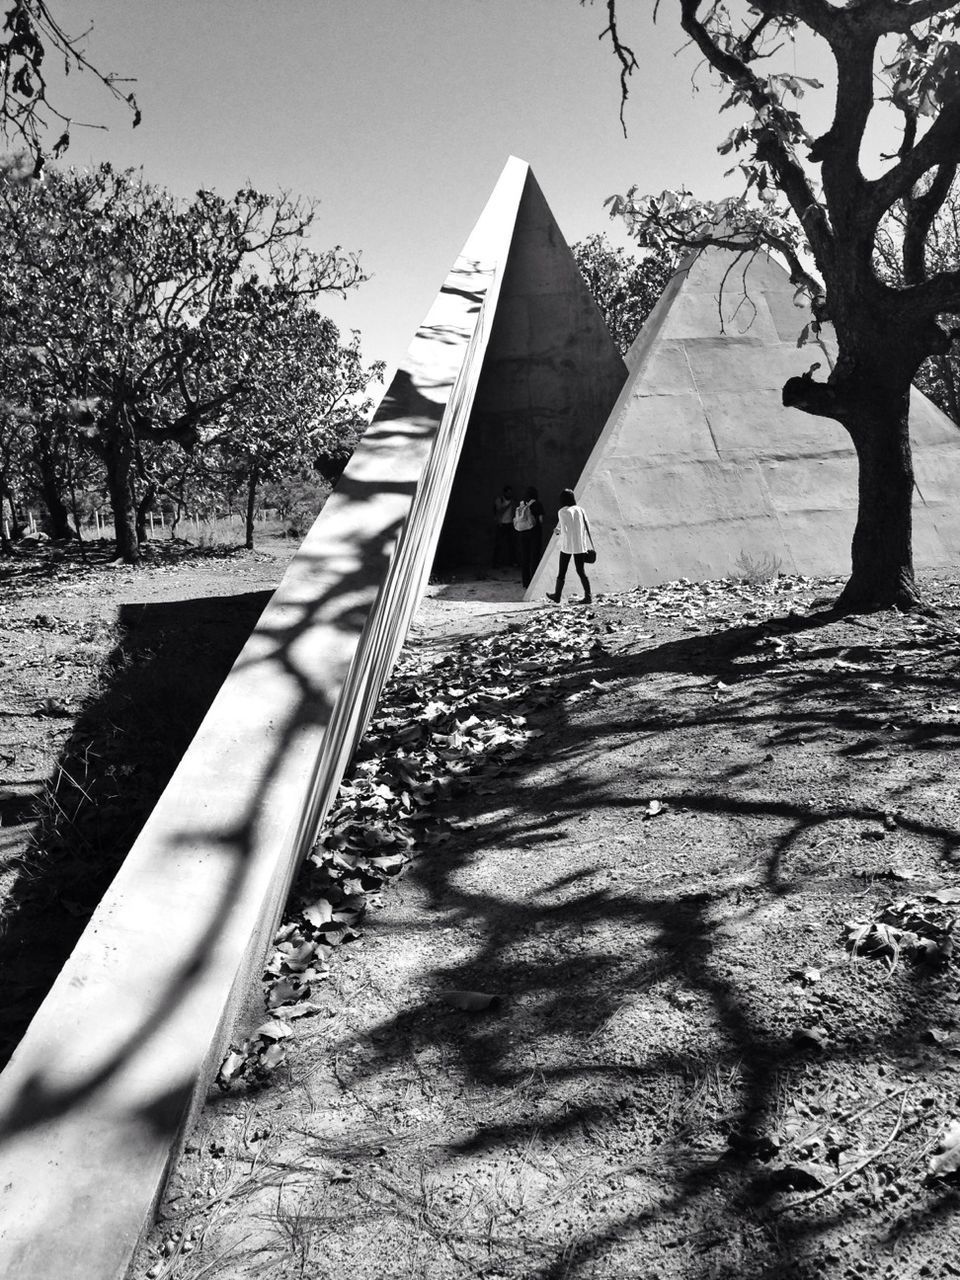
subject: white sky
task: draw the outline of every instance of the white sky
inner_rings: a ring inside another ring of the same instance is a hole
[[[344,302],[325,307],[341,327],[362,330],[364,356],[397,364],[511,153],[529,161],[568,241],[603,229],[623,241],[602,206],[605,198],[634,184],[652,192],[682,184],[708,198],[738,189],[722,177],[731,159],[716,155],[716,144],[736,123],[729,113],[718,117],[720,98],[703,70],[691,81],[697,61],[690,50],[675,56],[681,41],[671,0],[663,1],[657,27],[648,0],[622,0],[622,34],[636,49],[643,71],[633,77],[625,140],[620,129],[618,69],[607,41],[597,41],[605,23],[606,5],[572,0],[55,0],[75,31],[94,21],[86,48],[98,66],[133,76],[144,120],[136,131],[86,76],[69,78],[68,92],[80,94],[73,111],[109,125],[108,132],[75,129],[66,161],[81,166],[109,158],[116,166],[143,165],[146,177],[187,196],[203,184],[229,194],[243,183],[320,198],[316,243],[358,249],[373,279]]]

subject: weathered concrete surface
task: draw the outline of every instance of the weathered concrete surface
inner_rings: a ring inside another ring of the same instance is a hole
[[[552,524],[560,490],[576,483],[625,381],[627,369],[533,175],[528,172],[517,215],[509,257],[439,549],[437,566],[491,563],[494,497],[509,483],[518,498],[529,484],[537,487]]]
[[[848,571],[857,500],[856,460],[848,435],[838,424],[781,405],[784,380],[805,371],[817,360],[827,369],[832,354],[824,344],[796,345],[808,317],[781,265],[765,255],[750,258],[733,250],[707,249],[675,275],[627,357],[630,375],[575,489],[595,532],[599,559],[589,573],[595,590],[616,590],[684,577],[699,581],[736,573],[740,559],[778,561],[784,573],[841,574]],[[917,486],[914,544],[917,567],[936,567],[954,563],[960,550],[960,526],[955,495],[960,474],[960,433],[928,400],[914,392],[911,419]],[[531,599],[552,588],[556,559],[555,541],[527,592]]]
[[[260,965],[293,875],[349,755],[357,705],[369,701],[368,659],[381,670],[403,635],[395,619],[408,614],[417,588],[393,573],[405,553],[429,565],[449,491],[436,490],[436,444],[455,396],[468,408],[471,390],[462,374],[468,352],[473,363],[483,360],[481,301],[495,302],[528,169],[512,159],[426,320],[370,428],[236,663],[169,785],[0,1080],[0,1275],[23,1280],[117,1280],[124,1275],[186,1129],[221,1058],[236,1010]],[[339,698],[345,681],[353,696]]]

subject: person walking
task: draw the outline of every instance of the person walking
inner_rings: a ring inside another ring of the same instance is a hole
[[[544,515],[544,509],[538,498],[538,491],[534,486],[527,486],[524,496],[518,504],[513,522],[517,540],[522,584],[524,588],[528,587],[538,563],[542,548],[542,526]]]
[[[594,547],[588,521],[583,509],[577,505],[574,491],[565,488],[560,495],[557,533],[560,540],[560,548],[558,574],[554,591],[547,594],[547,598],[555,603],[560,603],[566,575],[571,557],[583,588],[583,596],[577,603],[588,604],[592,602],[591,586],[585,570],[586,553]]]

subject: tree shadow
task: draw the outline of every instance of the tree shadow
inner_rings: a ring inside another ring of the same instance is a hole
[[[324,769],[334,768],[316,746],[336,715],[339,691],[380,599],[417,485],[414,479],[385,480],[376,463],[380,450],[394,448],[391,416],[401,416],[402,402],[393,402],[368,431],[363,455],[358,451],[326,507],[340,516],[333,535],[326,520],[309,535],[232,669],[222,693],[232,701],[237,723],[228,743],[232,775],[227,786],[218,754],[193,755],[191,775],[175,773],[167,786],[161,835],[149,839],[135,875],[141,900],[146,885],[155,884],[156,902],[144,902],[136,923],[136,946],[117,947],[130,956],[123,1000],[142,975],[135,1017],[113,1021],[113,1013],[81,1039],[64,1040],[43,1004],[0,1081],[5,1086],[0,1124],[0,1150],[60,1116],[87,1114],[86,1103],[133,1076],[136,1101],[126,1099],[128,1158],[135,1155],[137,1128],[162,1145],[181,1135],[200,1101],[196,1085],[215,1070],[245,990],[258,969],[296,868],[293,851],[306,852],[325,798]],[[212,966],[222,964],[221,949],[239,931],[244,956],[228,1008],[210,1006],[204,1017],[214,1015],[203,1061],[196,1060],[190,1019]],[[177,911],[178,878],[186,869],[199,907],[187,950],[167,945],[164,913]],[[265,883],[263,832],[289,813],[281,841],[292,857]],[[432,437],[441,407],[425,401],[422,413],[407,421],[403,436],[411,451]],[[66,967],[89,966],[99,975],[97,923],[102,901]],[[136,1078],[159,1043],[172,1066],[162,1088]],[[143,716],[142,687],[129,677],[112,694],[124,700],[132,717]],[[110,888],[123,904],[116,920],[129,910],[125,861]],[[41,915],[63,880],[47,875],[38,909]],[[94,906],[95,893],[78,886],[78,921]],[[103,1231],[101,1245],[112,1260],[120,1237]],[[238,911],[249,916],[254,902],[263,906],[257,922],[238,923]],[[26,912],[16,936],[22,947],[30,945]],[[279,695],[271,710],[263,707],[262,687]],[[214,691],[212,679],[197,700],[195,714]],[[352,750],[348,733],[337,748],[347,760]],[[178,720],[179,689],[166,708]],[[44,1213],[67,1212],[51,1198]],[[87,977],[81,973],[68,984],[83,989]],[[125,814],[132,837],[139,819]],[[253,610],[239,603],[245,626]],[[136,1195],[130,1195],[130,1214],[137,1215]],[[73,857],[69,838],[60,858]],[[78,739],[68,766],[85,745]],[[72,839],[75,814],[65,815]],[[120,1142],[119,1135],[104,1133],[104,1142]],[[58,991],[66,983],[66,969],[57,978]],[[35,1008],[37,992],[25,992]],[[318,627],[326,639],[317,648]]]
[[[22,856],[8,892],[0,948],[0,980],[7,995],[0,1019],[0,1067],[7,1061],[163,791],[271,595],[270,591],[180,601],[123,605],[118,611],[117,644],[108,657],[99,694],[82,709],[50,778],[38,796],[20,805],[22,818],[37,820],[31,847]]]
[[[848,969],[837,922],[817,922],[816,946],[834,951],[831,966],[862,987],[867,1013],[851,997],[824,1007],[787,974],[802,958],[805,893],[814,873],[786,873],[785,862],[799,842],[830,823],[875,825],[884,812],[868,800],[810,799],[806,793],[785,799],[744,791],[739,765],[705,764],[699,789],[669,773],[663,756],[638,766],[634,789],[616,752],[626,740],[660,740],[662,754],[687,729],[729,734],[739,728],[772,746],[798,739],[857,763],[864,735],[887,737],[896,710],[895,745],[919,765],[912,792],[931,782],[960,739],[957,725],[939,721],[928,704],[957,696],[957,631],[876,642],[877,653],[817,636],[840,615],[788,617],[660,644],[632,655],[598,654],[571,672],[584,692],[606,684],[638,686],[634,714],[611,715],[599,693],[577,713],[556,704],[542,716],[543,745],[511,768],[509,810],[501,787],[466,788],[445,810],[459,820],[456,844],[415,859],[405,877],[422,904],[419,919],[471,940],[468,957],[437,961],[428,972],[426,1003],[383,1018],[365,1033],[379,1045],[373,1058],[352,1057],[349,1034],[327,1050],[342,1062],[344,1088],[363,1090],[430,1045],[460,1091],[516,1090],[537,1075],[526,1115],[514,1109],[433,1152],[426,1167],[435,1181],[463,1177],[455,1158],[471,1152],[506,1160],[533,1146],[587,1164],[583,1135],[599,1135],[594,1146],[616,1180],[627,1168],[644,1173],[657,1187],[609,1199],[558,1243],[532,1249],[522,1274],[535,1280],[613,1273],[612,1252],[632,1240],[687,1250],[679,1275],[819,1277],[825,1273],[822,1252],[840,1229],[857,1232],[860,1218],[883,1201],[883,1187],[806,1199],[828,1176],[804,1183],[803,1159],[781,1135],[789,1099],[829,1087],[831,1067],[841,1068],[882,1100],[878,1063],[909,1081],[927,1028],[955,1023],[955,985],[949,972],[904,966],[889,975],[879,965]],[[630,849],[659,828],[643,819],[651,795],[674,814],[692,813],[755,824],[762,835],[704,886],[686,888],[684,867],[656,877]],[[613,817],[605,838],[622,844],[624,869],[610,878],[610,859],[583,855],[551,878],[523,878],[523,859],[552,859],[559,835],[601,808]],[[956,869],[960,824],[900,811],[895,822],[927,869]],[[678,1105],[676,1120],[663,1100],[722,1067],[734,1079],[725,1108],[698,1130]],[[692,1007],[708,1032],[701,1043],[685,1029],[653,1039],[629,1019],[636,996],[653,991],[680,1011]],[[924,1185],[918,1174],[917,1204],[903,1220],[903,1238],[918,1235],[957,1208],[955,1187]],[[755,949],[738,961],[738,935],[749,928],[775,956],[785,999],[774,1003],[751,987],[750,965],[769,961]],[[434,997],[447,989],[501,993],[500,1004],[483,1016],[441,1009]],[[699,696],[662,703],[644,692],[645,678],[668,673]],[[863,1128],[868,1155],[897,1117],[896,1093]],[[872,882],[846,863],[831,873],[861,903]],[[494,859],[502,870],[500,892],[483,888],[474,867]],[[818,1024],[825,1007],[831,1033],[820,1043],[796,1034]],[[538,764],[543,754],[560,764],[560,779],[548,782]],[[804,649],[768,643],[809,632],[814,640]],[[709,1252],[735,1235],[741,1242],[730,1256]],[[949,1058],[933,1063],[940,1085],[949,1079]],[[872,1224],[889,1228],[890,1213],[878,1209]],[[943,675],[921,657],[936,649]],[[779,1134],[783,1155],[763,1141]],[[323,1145],[332,1160],[339,1154],[335,1139]]]

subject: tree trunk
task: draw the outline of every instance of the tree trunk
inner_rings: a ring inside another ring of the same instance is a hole
[[[49,422],[41,423],[37,448],[35,456],[43,501],[48,514],[50,525],[50,536],[55,539],[72,539],[75,535],[69,521],[69,514],[62,493],[61,483],[46,433],[52,430]]]
[[[11,526],[7,524],[6,515],[7,508],[10,512],[11,522],[13,517],[13,498],[7,487],[7,474],[5,468],[0,474],[0,553],[7,555],[12,554],[13,548],[10,536]]]
[[[256,493],[259,476],[258,466],[253,465],[248,475],[247,484],[246,510],[245,521],[245,547],[252,550],[254,546],[254,522],[256,506]]]
[[[147,530],[147,518],[156,497],[157,487],[155,483],[150,482],[136,507],[136,531],[138,543],[141,544],[149,540],[149,534]]]
[[[135,473],[135,444],[132,431],[128,424],[121,420],[110,434],[109,441],[104,450],[108,487],[114,518],[117,553],[127,563],[137,565],[141,562],[136,523]]]
[[[908,609],[919,603],[912,558],[912,505],[914,482],[909,435],[909,395],[864,399],[843,421],[852,438],[858,457],[858,516],[852,544],[852,574],[837,603],[841,609],[864,610],[897,607]]]
[[[71,467],[70,478],[70,497],[76,535],[82,559],[87,561],[87,554],[86,545],[82,533],[82,522],[79,507],[79,502],[75,479],[75,473]]]

